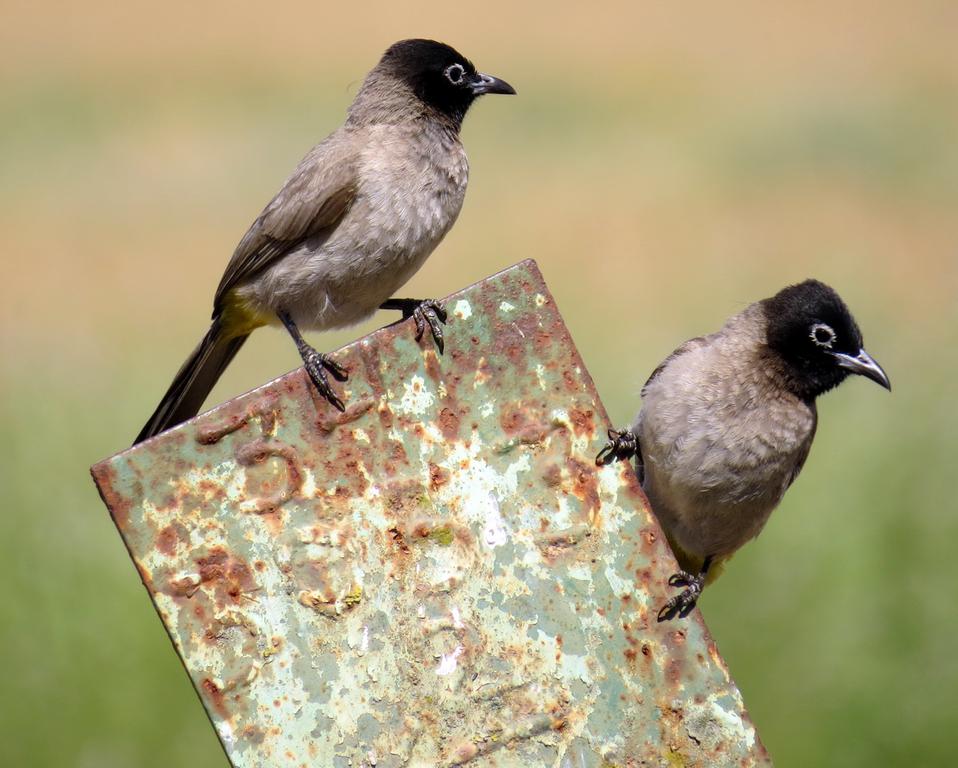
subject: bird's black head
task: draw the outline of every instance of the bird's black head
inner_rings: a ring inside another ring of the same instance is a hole
[[[495,77],[480,73],[468,59],[450,46],[436,41],[421,39],[411,39],[395,43],[386,51],[377,67],[408,85],[417,98],[437,112],[450,118],[456,125],[460,125],[469,107],[478,96],[488,93],[515,94],[515,90],[506,82]]]
[[[861,333],[856,322],[842,299],[831,287],[812,279],[786,288],[763,302],[767,323],[767,345],[783,367],[788,385],[797,395],[810,400],[838,385],[851,373],[863,375],[890,390],[890,383],[884,371],[864,350]]]

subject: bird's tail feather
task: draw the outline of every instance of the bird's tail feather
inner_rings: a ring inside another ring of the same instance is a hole
[[[210,392],[226,368],[247,338],[248,334],[231,337],[225,336],[220,321],[216,318],[204,337],[178,371],[171,385],[154,412],[135,440],[134,445],[151,437],[196,415]]]

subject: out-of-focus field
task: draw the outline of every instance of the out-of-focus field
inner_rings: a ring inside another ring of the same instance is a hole
[[[474,171],[460,222],[404,294],[441,296],[529,255],[538,260],[616,424],[632,418],[645,375],[682,340],[717,327],[728,315],[790,282],[814,275],[836,286],[856,312],[871,352],[890,372],[894,393],[855,379],[821,401],[818,439],[803,474],[758,541],[743,549],[700,604],[768,749],[779,766],[917,766],[953,764],[958,690],[958,612],[953,564],[958,528],[954,487],[958,434],[958,5],[947,1],[673,4],[569,4],[545,2],[330,7],[319,3],[6,3],[0,34],[0,480],[4,502],[0,522],[0,765],[92,768],[225,765],[225,759],[86,472],[89,464],[128,445],[207,322],[212,292],[236,241],[305,150],[338,124],[362,76],[391,40],[428,35],[449,41],[518,88],[518,98],[485,98],[469,116],[463,133]],[[213,394],[218,402],[299,365],[293,345],[277,331],[257,332]],[[384,314],[366,326],[316,340],[329,350],[394,317]]]

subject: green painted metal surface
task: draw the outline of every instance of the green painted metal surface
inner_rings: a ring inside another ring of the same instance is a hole
[[[768,758],[697,610],[688,620],[658,625],[655,612],[670,593],[665,581],[677,566],[628,465],[595,468],[593,459],[610,425],[599,398],[534,262],[527,261],[446,299],[450,317],[445,357],[414,340],[410,321],[382,329],[335,353],[350,371],[344,415],[317,398],[301,368],[92,468],[95,480],[233,766],[562,766],[575,767],[767,765]]]

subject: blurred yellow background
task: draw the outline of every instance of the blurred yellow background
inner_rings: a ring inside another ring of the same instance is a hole
[[[338,125],[362,77],[392,40],[418,35],[446,40],[520,91],[515,99],[483,99],[468,116],[463,135],[473,168],[460,221],[403,295],[442,296],[527,256],[537,258],[615,423],[626,424],[639,406],[638,390],[653,367],[685,338],[716,329],[728,315],[792,282],[814,275],[838,288],[858,317],[870,351],[891,374],[893,394],[857,379],[821,400],[818,439],[803,474],[758,541],[743,549],[700,604],[764,741],[779,766],[951,765],[958,679],[954,550],[958,528],[953,480],[958,449],[958,4],[945,0],[776,3],[429,3],[409,4],[54,2],[4,1],[0,36],[0,476],[5,502],[0,521],[0,644],[5,656],[0,699],[0,765],[77,767],[225,765],[226,761],[87,474],[88,465],[129,444],[208,321],[212,292],[237,240],[306,150]],[[294,346],[279,332],[255,333],[211,397],[217,403],[299,365]],[[396,317],[385,313],[364,327],[312,339],[326,351]]]

